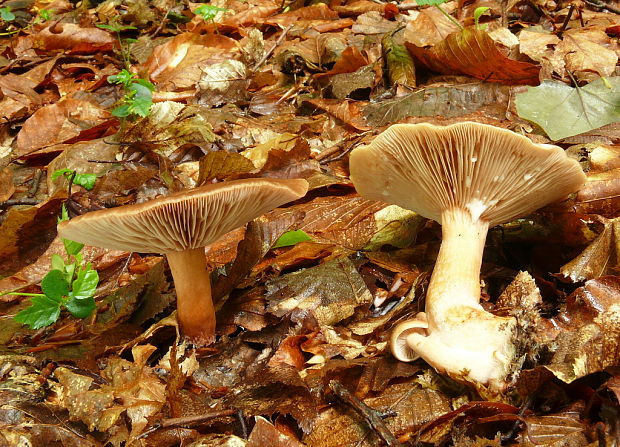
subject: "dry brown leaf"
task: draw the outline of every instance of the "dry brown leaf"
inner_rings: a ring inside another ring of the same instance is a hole
[[[550,363],[543,367],[550,371],[558,378],[566,383],[570,383],[577,379],[593,373],[601,371],[610,366],[617,365],[620,360],[620,301],[620,278],[613,276],[608,276],[585,282],[584,286],[576,290],[567,300],[566,309],[551,320],[558,333],[553,342],[556,349]]]
[[[200,158],[199,165],[199,174],[197,186],[200,186],[209,182],[214,179],[225,179],[231,175],[247,173],[252,171],[256,168],[249,159],[240,154],[223,151],[212,151]]]
[[[393,410],[398,416],[385,418],[384,421],[390,431],[396,435],[401,436],[413,432],[424,424],[450,411],[450,400],[441,393],[408,383],[402,383],[389,386],[377,397],[363,399],[365,404],[379,411]],[[310,447],[371,447],[379,445],[380,441],[375,433],[359,415],[340,405],[323,411],[318,416],[313,432],[303,438],[303,442]]]
[[[203,68],[215,63],[230,59],[241,51],[236,46],[236,41],[220,34],[211,34],[201,35],[194,33],[181,33],[163,44],[156,47],[151,55],[143,65],[150,78],[157,86],[158,90],[175,91],[186,89],[193,89],[203,75]]]
[[[96,126],[106,122],[111,118],[110,112],[92,102],[86,100],[69,97],[39,109],[26,120],[17,136],[14,156],[19,157],[32,154],[53,145],[65,142],[78,137],[83,133]]]
[[[341,121],[357,130],[364,131],[370,130],[371,128],[366,122],[361,112],[361,103],[356,101],[344,100],[318,99],[306,99],[305,101],[325,111]]]
[[[604,229],[594,241],[581,253],[575,258],[561,268],[560,273],[569,278],[574,282],[578,282],[586,280],[594,279],[601,276],[609,275],[618,273],[620,250],[620,218],[610,220],[606,221]]]
[[[568,410],[558,414],[538,416],[534,415],[524,417],[525,427],[517,440],[519,446],[528,447],[582,447],[588,445],[588,439],[586,435],[587,426],[582,420],[580,412]]]
[[[330,9],[328,5],[323,3],[313,5],[299,8],[265,19],[264,23],[268,25],[280,26],[280,27],[285,28],[294,25],[299,25],[300,22],[322,20],[326,20],[330,21],[338,19],[339,17],[337,13]]]
[[[7,200],[12,196],[15,191],[15,186],[13,182],[13,171],[8,167],[4,167],[0,172],[0,202],[3,202]]]
[[[432,7],[427,7],[419,12],[418,16],[413,20],[407,23],[404,34],[404,40],[418,47],[433,46],[440,43],[452,33],[459,31],[459,27],[445,16],[438,8]],[[448,14],[452,13],[456,7],[456,2],[447,2],[441,6]]]
[[[406,42],[406,46],[416,59],[429,69],[437,73],[450,74],[466,74],[485,81],[514,85],[539,85],[539,67],[530,63],[513,60],[506,57],[498,50],[493,40],[485,31],[472,28],[466,28],[461,31],[450,34],[441,42],[429,49]]]
[[[61,50],[71,54],[90,54],[111,51],[118,40],[109,32],[99,28],[84,28],[77,24],[54,21],[50,26],[30,35],[19,38],[15,49],[17,54],[22,54],[31,49],[46,51],[52,51]]]
[[[263,417],[256,417],[256,422],[248,439],[246,447],[262,447],[266,446],[277,447],[303,447],[303,444],[295,439],[280,431],[272,424]]]
[[[620,211],[620,167],[609,171],[588,173],[585,185],[579,190],[571,208],[576,212],[584,214],[598,214],[610,218],[616,217]]]

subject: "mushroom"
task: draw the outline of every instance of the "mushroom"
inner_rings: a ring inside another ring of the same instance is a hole
[[[427,124],[395,124],[373,140],[372,144],[354,149],[350,156],[351,179],[359,193],[366,198],[391,203],[416,212],[442,224],[442,242],[434,269],[427,289],[425,311],[396,326],[391,337],[392,352],[400,361],[411,361],[421,357],[437,370],[458,380],[474,384],[479,389],[495,394],[503,391],[515,356],[514,335],[517,321],[512,317],[500,317],[485,311],[480,304],[480,270],[487,231],[491,227],[524,216],[549,203],[563,198],[579,189],[586,179],[577,161],[568,158],[560,147],[534,143],[524,136],[497,127],[471,122],[464,122],[443,127]]]
[[[304,196],[309,185],[304,179],[245,179],[213,184],[164,196],[144,203],[96,211],[62,222],[58,226],[58,232],[61,237],[100,247],[146,253],[162,253],[166,255],[172,274],[177,295],[177,317],[184,335],[199,346],[213,342],[215,330],[215,313],[211,297],[210,276],[206,269],[205,246],[217,240],[220,236],[281,205]]]

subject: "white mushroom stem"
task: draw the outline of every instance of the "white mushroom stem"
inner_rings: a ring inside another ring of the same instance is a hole
[[[434,270],[428,287],[426,301],[426,312],[418,314],[412,322],[401,323],[395,330],[395,335],[402,331],[409,349],[423,358],[436,369],[447,373],[457,379],[484,385],[492,392],[501,392],[506,384],[505,380],[510,368],[510,362],[514,355],[512,339],[515,322],[513,318],[495,316],[485,311],[480,304],[480,270],[488,223],[472,217],[469,210],[453,208],[442,213],[442,243]]]
[[[211,295],[211,285],[210,276],[206,269],[206,259],[203,247],[176,252],[170,252],[166,254],[174,281],[177,297],[177,317],[183,333],[192,341],[198,345],[206,345],[214,341],[216,317]]]
[[[461,322],[459,314],[452,316],[450,310],[455,307],[470,307],[482,310],[480,303],[480,271],[483,253],[488,227],[488,222],[472,218],[469,211],[457,208],[453,208],[442,212],[442,240],[440,249],[427,291],[426,302],[426,312],[430,330],[440,330],[448,324]],[[453,321],[452,317],[458,319]]]

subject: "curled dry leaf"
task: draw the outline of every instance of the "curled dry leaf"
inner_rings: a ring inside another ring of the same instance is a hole
[[[494,41],[485,31],[472,28],[466,28],[458,32],[452,33],[434,47],[428,48],[415,45],[409,42],[405,43],[408,49],[421,64],[434,72],[446,74],[465,74],[482,80],[512,85],[538,85],[540,68],[536,65],[507,58],[498,50]]]
[[[266,446],[277,447],[304,447],[303,444],[294,438],[280,431],[272,424],[263,417],[256,417],[256,422],[247,442],[246,447],[262,447]]]
[[[305,101],[324,111],[357,130],[364,131],[370,130],[371,128],[366,122],[362,115],[359,103],[354,101],[346,100],[316,99],[306,99]]]
[[[523,420],[525,428],[524,432],[520,433],[518,440],[520,446],[527,447],[549,447],[559,445],[567,447],[581,447],[589,444],[587,436],[587,426],[582,420],[580,412],[573,409],[566,409],[568,410],[556,414],[537,416],[539,415],[531,415],[525,416]]]
[[[575,258],[561,268],[560,273],[574,282],[594,279],[603,276],[614,274],[618,274],[620,263],[620,217],[606,222],[603,230],[595,240],[581,253]]]
[[[411,44],[420,47],[437,45],[445,39],[451,34],[459,31],[459,28],[454,22],[450,20],[437,8],[431,7],[427,7],[419,12],[418,16],[413,20],[407,23],[404,34],[404,39]],[[448,2],[441,6],[448,14],[452,13],[456,7],[456,2]]]

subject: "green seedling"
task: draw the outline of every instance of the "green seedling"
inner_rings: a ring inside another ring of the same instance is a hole
[[[479,21],[480,17],[489,11],[490,11],[490,7],[479,7],[474,10],[474,16],[475,28],[478,29],[483,30],[487,28],[487,24],[479,25]]]
[[[228,9],[214,6],[213,5],[203,4],[195,9],[194,12],[196,15],[200,15],[204,21],[212,21],[216,16],[220,12],[224,11],[228,11]]]
[[[32,23],[23,28],[16,29],[11,31],[0,33],[0,36],[6,36],[14,34],[32,27],[37,24],[50,20],[53,14],[53,10],[40,9]],[[10,6],[5,6],[7,7],[0,8],[0,18],[6,22],[14,21],[17,17],[13,13]]]
[[[96,181],[97,177],[95,174],[79,174],[75,171],[70,169],[60,169],[52,173],[51,179],[54,180],[62,176],[68,180],[72,181],[72,183],[83,187],[87,190],[92,190]]]
[[[117,24],[96,24],[96,27],[110,31],[115,33],[119,44],[120,52],[125,68],[128,69],[131,65],[131,59],[129,45],[134,42],[136,42],[136,39],[128,38],[122,38],[120,32],[128,30],[133,30],[137,29],[136,27]]]
[[[416,0],[416,3],[421,6],[429,5],[434,7],[438,9],[441,13],[453,23],[461,29],[464,27],[457,21],[444,9],[440,5],[450,0]]]
[[[14,318],[17,322],[27,325],[34,330],[51,325],[57,321],[63,307],[74,316],[82,319],[90,316],[96,307],[94,296],[99,280],[98,272],[92,268],[91,263],[85,263],[81,252],[84,245],[67,239],[62,239],[67,258],[64,258],[57,254],[52,255],[51,262],[51,269],[44,277],[41,282],[41,289],[43,293],[28,293],[12,292],[8,295],[20,295],[32,297],[30,306],[17,314]],[[67,209],[63,206],[59,222],[69,219]]]
[[[152,104],[152,93],[155,89],[154,85],[146,79],[139,78],[138,75],[123,68],[117,75],[108,76],[108,83],[122,85],[125,91],[125,94],[120,103],[122,104],[112,110],[112,115],[123,118],[133,115],[137,115],[141,117],[145,117],[149,115]]]

